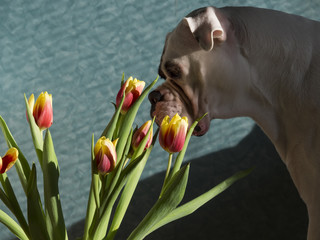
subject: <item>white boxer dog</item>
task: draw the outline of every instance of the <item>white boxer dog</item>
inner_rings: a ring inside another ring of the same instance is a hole
[[[204,134],[209,130],[210,120],[217,118],[229,118],[241,116],[251,117],[263,130],[273,143],[286,166],[300,195],[306,204],[309,218],[308,235],[308,240],[320,240],[320,23],[302,17],[271,10],[246,7],[232,7],[220,8],[208,7],[193,11],[183,19],[174,30],[167,35],[159,69],[159,75],[166,81],[148,96],[152,104],[151,115],[156,117],[158,125],[166,114],[171,117],[176,113],[188,117],[190,123],[208,111],[208,115],[196,127],[194,134],[199,136]]]

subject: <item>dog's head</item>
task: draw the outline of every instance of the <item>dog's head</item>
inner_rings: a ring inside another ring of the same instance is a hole
[[[163,84],[149,94],[149,99],[152,105],[151,110],[151,116],[156,116],[156,121],[159,125],[163,119],[167,114],[171,118],[176,112],[181,116],[187,116],[190,124],[195,120],[208,112],[208,115],[200,121],[194,131],[194,135],[201,136],[207,132],[210,124],[210,120],[214,118],[214,113],[210,111],[212,99],[211,95],[213,95],[222,88],[223,81],[218,78],[224,78],[223,74],[229,70],[225,68],[225,61],[228,61],[227,54],[222,46],[226,39],[226,29],[228,22],[219,17],[216,9],[211,7],[196,10],[185,17],[172,32],[167,35],[159,67],[159,74],[165,81]],[[211,81],[212,78],[217,79],[217,81]]]

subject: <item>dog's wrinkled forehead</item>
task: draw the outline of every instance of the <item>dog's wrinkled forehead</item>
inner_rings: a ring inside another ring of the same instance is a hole
[[[169,70],[167,71],[173,74],[174,78],[177,78],[179,74],[179,68],[176,63],[176,60],[184,56],[186,56],[199,49],[200,48],[189,27],[186,21],[182,20],[175,29],[167,34],[164,46],[162,53],[158,70],[159,77],[165,78],[165,74],[163,73],[163,69]]]

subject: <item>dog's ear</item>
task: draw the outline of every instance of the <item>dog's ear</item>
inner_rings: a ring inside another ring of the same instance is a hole
[[[218,18],[215,11],[217,11],[212,7],[206,7],[208,8],[203,8],[196,10],[192,12],[184,18],[192,33],[195,38],[199,43],[202,48],[207,51],[211,51],[214,45],[214,40],[216,39],[220,41],[226,41],[226,34],[223,28],[221,23]]]

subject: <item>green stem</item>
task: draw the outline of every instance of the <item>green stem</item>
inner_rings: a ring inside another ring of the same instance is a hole
[[[113,134],[113,138],[111,139],[115,139],[118,138],[120,129],[121,129],[123,123],[124,117],[124,115],[120,113],[117,124],[116,123],[116,127],[115,130]]]
[[[169,152],[168,164],[166,172],[165,177],[161,191],[159,198],[161,198],[162,195],[169,179],[169,177],[172,161],[172,155],[174,154],[170,153]]]
[[[97,206],[99,206],[99,201],[97,193],[99,188],[99,176],[97,172],[95,159],[94,152],[94,135],[92,135],[91,144],[91,183],[88,202],[87,206],[87,210],[86,214],[84,231],[83,240],[85,240],[89,239],[89,230],[91,226],[94,219],[94,214],[96,210]]]

